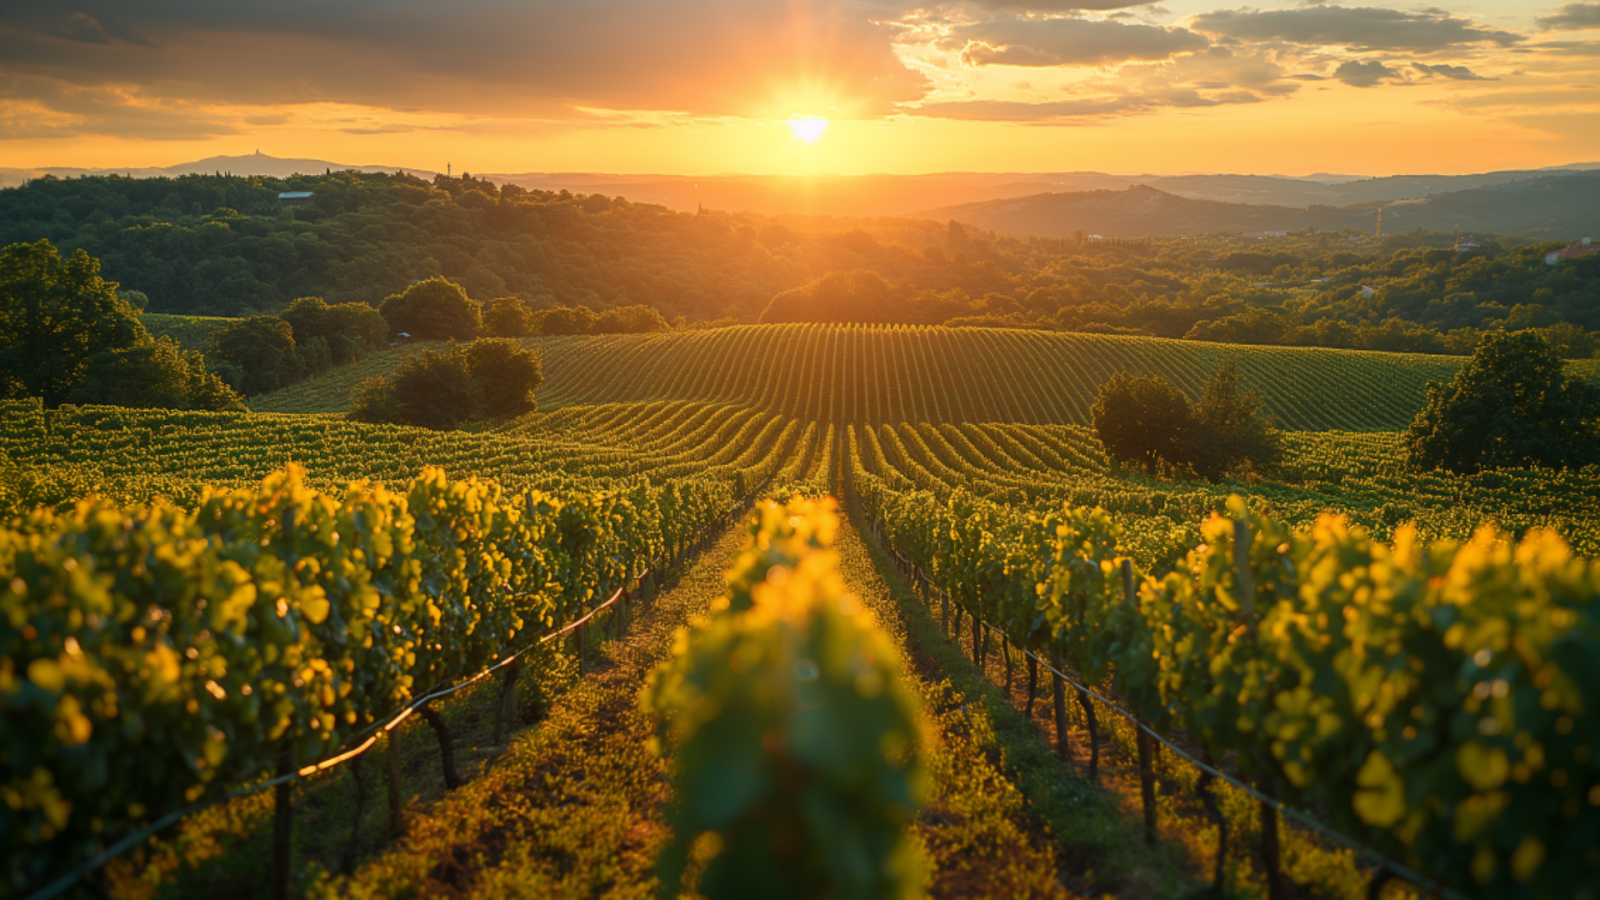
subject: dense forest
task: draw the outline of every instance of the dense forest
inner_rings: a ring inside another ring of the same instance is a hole
[[[83,248],[101,261],[103,272],[151,312],[237,316],[280,312],[298,296],[373,305],[421,280],[443,275],[480,302],[516,296],[531,310],[584,306],[597,312],[644,303],[672,321],[872,321],[967,324],[1133,333],[1246,343],[1295,344],[1456,353],[1471,352],[1481,330],[1540,328],[1568,356],[1592,356],[1600,320],[1600,255],[1544,266],[1544,254],[1567,245],[1481,235],[1458,251],[1456,235],[1415,232],[1375,239],[1352,232],[1305,232],[1263,241],[1228,235],[1124,241],[999,237],[954,223],[898,219],[775,218],[750,214],[687,214],[607,196],[541,192],[475,179],[342,172],[285,179],[228,176],[43,178],[0,192],[0,244],[48,239],[65,252]],[[281,200],[281,192],[309,192],[307,199]]]

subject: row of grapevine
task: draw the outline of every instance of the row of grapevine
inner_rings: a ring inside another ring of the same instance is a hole
[[[43,504],[66,506],[92,491],[132,503],[162,497],[186,505],[194,502],[202,485],[245,486],[290,463],[303,464],[315,486],[330,488],[356,480],[401,483],[416,477],[425,463],[443,467],[452,478],[491,475],[507,489],[582,491],[614,489],[641,478],[657,483],[700,473],[750,481],[771,455],[782,455],[794,433],[786,423],[755,411],[695,403],[624,404],[530,416],[488,431],[437,433],[395,426],[367,425],[324,416],[185,412],[71,406],[44,412],[36,400],[0,408],[0,514]]]
[[[264,447],[317,448],[312,460],[381,470],[368,450],[408,453],[432,436],[408,430],[293,417],[234,417],[97,409],[42,412],[34,405],[7,412],[36,420],[34,443],[6,449],[49,456],[54,441],[85,441],[99,457],[75,503],[30,508],[0,527],[0,708],[8,722],[0,748],[0,834],[6,835],[6,884],[34,881],[159,814],[280,768],[316,762],[429,689],[472,673],[534,635],[558,627],[665,556],[678,554],[740,497],[776,473],[800,433],[800,423],[743,411],[730,417],[693,408],[622,411],[615,424],[626,430],[633,419],[652,419],[648,478],[586,479],[604,487],[550,493],[471,478],[453,481],[442,468],[426,467],[397,493],[362,478],[339,490],[294,464],[251,487],[208,488],[184,462],[169,479],[145,474],[138,500],[124,505],[99,493],[110,471],[135,479],[133,461],[181,453],[191,438],[206,445],[191,456],[202,467],[230,444],[234,462]],[[516,461],[516,453],[498,449],[465,458],[475,473]],[[631,448],[589,444],[580,459],[606,465]]]
[[[712,899],[769,896],[907,897],[921,884],[919,855],[909,829],[929,785],[918,702],[902,681],[897,651],[858,602],[846,592],[832,546],[839,524],[832,500],[795,499],[788,503],[764,502],[748,527],[749,537],[729,574],[730,595],[713,607],[712,617],[678,640],[675,656],[655,671],[640,700],[644,709],[659,715],[658,740],[673,755],[678,798],[670,813],[673,838],[660,863],[664,886],[679,885],[698,839],[712,833],[720,839],[698,875],[697,892]]]
[[[545,402],[556,406],[621,401],[688,399],[746,405],[800,419],[874,425],[904,422],[1008,422],[1086,425],[1098,386],[1119,370],[1164,376],[1194,396],[1223,359],[1237,359],[1242,377],[1258,391],[1268,409],[1284,426],[1299,429],[1396,429],[1407,424],[1421,405],[1426,382],[1449,380],[1461,363],[1458,358],[1301,348],[1219,345],[1138,337],[966,328],[802,324],[740,327],[664,334],[528,339],[545,355]],[[1600,367],[1579,362],[1577,369],[1600,381]],[[598,353],[608,361],[603,367],[592,364]]]
[[[1091,432],[1078,426],[1035,426],[993,423],[925,424],[863,429],[858,436],[864,467],[891,485],[912,486],[946,497],[957,489],[1009,506],[1048,512],[1064,503],[1102,507],[1124,520],[1160,519],[1167,524],[1191,522],[1221,507],[1230,493],[1248,491],[1252,506],[1299,525],[1310,525],[1323,511],[1341,511],[1383,537],[1404,522],[1414,522],[1426,538],[1467,539],[1486,520],[1518,535],[1539,527],[1559,531],[1582,555],[1600,555],[1600,524],[1593,515],[1600,502],[1600,472],[1593,470],[1528,470],[1484,472],[1469,476],[1416,472],[1406,465],[1397,436],[1350,433],[1299,433],[1288,436],[1289,466],[1299,470],[1298,483],[1264,482],[1246,487],[1235,483],[1165,482],[1113,470]]]
[[[1487,527],[1467,542],[1424,544],[1406,527],[1385,544],[1329,514],[1305,531],[1249,511],[1237,497],[1199,526],[1194,542],[1166,553],[1167,563],[1152,571],[1135,564],[1131,599],[1120,576],[1131,545],[1158,543],[1172,536],[1132,534],[1103,510],[1067,505],[1035,515],[1014,511],[954,489],[941,496],[904,484],[898,489],[868,469],[863,442],[849,442],[852,486],[887,538],[966,613],[1002,631],[1012,643],[1071,666],[1089,683],[1107,682],[1132,712],[1157,729],[1181,729],[1219,759],[1229,753],[1264,792],[1299,807],[1320,810],[1333,827],[1463,892],[1496,897],[1579,896],[1600,886],[1600,726],[1591,712],[1600,695],[1600,564],[1577,558],[1557,535],[1538,531],[1518,541]]]
[[[334,496],[313,491],[293,468],[248,491],[207,492],[193,511],[160,505],[133,511],[90,498],[65,515],[41,509],[0,534],[1,691],[7,719],[4,788],[9,802],[0,815],[10,883],[38,876],[47,861],[69,857],[155,813],[260,774],[282,756],[314,761],[430,684],[448,681],[511,645],[522,633],[568,617],[595,587],[618,580],[677,534],[661,531],[663,505],[685,524],[712,496],[553,498],[528,494],[517,503],[491,484],[451,483],[432,469],[399,494],[372,487]]]

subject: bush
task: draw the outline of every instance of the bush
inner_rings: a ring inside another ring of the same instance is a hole
[[[403,424],[439,430],[453,430],[464,422],[485,418],[510,418],[533,411],[537,407],[533,393],[543,382],[540,358],[512,339],[479,339],[466,346],[452,343],[443,350],[424,349],[405,357],[392,379],[368,378],[353,393],[352,421]]]
[[[501,419],[512,418],[536,410],[534,392],[543,384],[542,368],[540,358],[513,340],[502,338],[488,338],[475,341],[467,347],[467,357],[471,376],[477,388],[484,413],[491,418]]]
[[[1092,410],[1094,431],[1111,459],[1138,464],[1153,475],[1164,466],[1175,472],[1191,471],[1213,482],[1228,473],[1247,469],[1261,474],[1279,466],[1283,455],[1282,438],[1253,394],[1243,394],[1235,363],[1227,361],[1214,373],[1198,406],[1192,405],[1186,396],[1163,378],[1117,374],[1103,386]]]
[[[350,420],[371,423],[400,423],[400,413],[397,395],[393,386],[388,379],[381,377],[366,378],[352,393],[352,410],[349,415]]]
[[[1487,468],[1535,466],[1560,469],[1600,462],[1600,391],[1565,375],[1565,363],[1553,347],[1533,330],[1514,333],[1492,332],[1483,337],[1472,357],[1448,385],[1429,384],[1426,404],[1406,432],[1405,441],[1412,464],[1421,470],[1445,469],[1468,475]]]
[[[392,379],[399,423],[439,430],[453,430],[463,422],[479,418],[482,412],[480,393],[473,379],[465,350],[456,344],[443,351],[426,349],[405,357]]]

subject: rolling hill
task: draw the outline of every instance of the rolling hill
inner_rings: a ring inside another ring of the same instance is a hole
[[[1118,191],[1051,193],[927,210],[919,214],[932,219],[950,219],[1005,234],[1066,237],[1080,231],[1112,238],[1128,238],[1236,231],[1375,230],[1377,209],[1383,209],[1385,234],[1420,229],[1432,231],[1468,230],[1519,234],[1563,241],[1600,229],[1600,174],[1585,172],[1535,177],[1408,200],[1372,201],[1346,206],[1317,205],[1305,208],[1225,202],[1188,197],[1149,185],[1139,185]]]
[[[1118,370],[1162,375],[1196,396],[1221,360],[1237,358],[1248,387],[1257,392],[1283,427],[1299,430],[1387,431],[1405,427],[1421,406],[1427,382],[1449,380],[1463,358],[1303,348],[1257,347],[1118,336],[972,328],[767,325],[655,334],[524,338],[542,354],[546,381],[539,394],[541,408],[616,402],[699,400],[755,407],[804,420],[876,424],[910,421],[982,421],[1087,425],[1098,386]],[[399,351],[377,354],[359,363],[251,400],[251,409],[267,412],[333,412],[349,410],[349,392],[365,378],[390,373],[403,357]],[[1573,364],[1588,379],[1600,382],[1600,361]]]

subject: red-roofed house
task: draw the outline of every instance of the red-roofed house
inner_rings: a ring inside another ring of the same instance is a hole
[[[1600,254],[1600,247],[1593,244],[1591,237],[1586,235],[1579,243],[1564,250],[1551,252],[1546,256],[1545,261],[1547,265],[1555,265],[1562,260],[1576,259]]]

